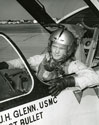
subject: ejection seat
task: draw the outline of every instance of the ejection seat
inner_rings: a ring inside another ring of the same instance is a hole
[[[99,43],[98,45],[99,39],[99,28],[97,27],[95,27],[91,28],[87,26],[88,27],[84,27],[88,30],[84,31],[84,35],[83,33],[82,36],[77,39],[79,39],[78,41],[78,45],[75,55],[76,59],[79,60],[85,64],[89,67],[91,67],[99,65],[99,53],[98,55],[99,51],[98,53]],[[89,33],[89,37],[88,35]]]

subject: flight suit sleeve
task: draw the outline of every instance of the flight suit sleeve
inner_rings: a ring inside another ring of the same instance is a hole
[[[31,67],[35,69],[36,69],[36,66],[37,68],[39,64],[40,64],[44,57],[44,54],[40,55],[36,55],[32,57],[31,57],[28,59],[27,60]],[[20,68],[20,69],[24,68],[24,65],[21,59],[16,59],[8,61],[7,62],[8,66],[9,64],[9,69]]]
[[[99,76],[93,69],[88,67],[84,64],[78,60],[76,61],[71,62],[68,68],[68,70],[69,74],[74,73],[76,74],[74,75],[75,81],[75,86],[79,87],[81,91],[82,89],[83,91],[83,89],[88,87],[92,87],[96,85],[99,85]]]
[[[37,55],[29,58],[28,61],[31,67],[36,71],[38,71],[38,68],[43,59],[44,59],[45,55],[46,54],[41,54],[43,55]]]

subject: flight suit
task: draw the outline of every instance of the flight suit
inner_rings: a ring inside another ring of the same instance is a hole
[[[48,53],[47,53],[40,55],[36,55],[32,57],[31,57],[28,59],[27,60],[31,67],[32,68],[36,71],[36,75],[39,76],[37,77],[44,81],[48,81],[48,80],[56,78],[61,76],[63,74],[61,73],[68,74],[75,73],[74,77],[75,81],[75,86],[79,88],[81,90],[82,90],[87,87],[91,87],[97,85],[99,85],[99,77],[97,73],[91,68],[88,67],[84,64],[78,60],[66,62],[62,64],[61,63],[61,67],[63,71],[64,72],[60,73],[59,70],[47,71],[44,66],[44,62],[45,60],[49,60],[50,57]],[[15,59],[13,60],[7,61],[8,66],[9,64],[9,69],[16,68],[22,68],[20,69],[24,68],[24,66],[21,60],[19,59]]]

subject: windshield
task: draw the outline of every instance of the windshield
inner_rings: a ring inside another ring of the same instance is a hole
[[[32,76],[31,78],[29,71],[28,73],[28,69],[25,64],[25,63],[22,59],[22,58],[19,53],[15,50],[14,46],[12,46],[13,41],[11,42],[9,41],[11,41],[10,37],[9,37],[3,33],[0,33],[0,102],[5,102],[3,101],[9,100],[15,98],[17,98],[21,96],[25,96],[26,94],[30,93],[33,88],[33,83],[34,85],[32,78],[31,80]],[[19,63],[17,66],[17,62],[19,61]],[[15,36],[15,34],[12,35]],[[22,68],[20,67],[21,65],[22,67]]]

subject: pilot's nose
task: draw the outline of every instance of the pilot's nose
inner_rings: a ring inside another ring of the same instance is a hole
[[[59,52],[60,51],[58,47],[55,49],[55,53],[58,54]]]

